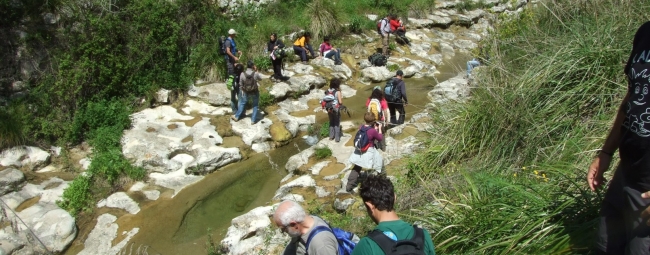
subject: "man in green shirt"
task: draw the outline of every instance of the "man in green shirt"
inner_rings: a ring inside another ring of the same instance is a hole
[[[371,175],[361,184],[360,191],[360,195],[365,205],[368,214],[377,225],[375,229],[381,232],[386,236],[394,241],[405,240],[409,240],[414,237],[416,231],[412,225],[404,221],[400,220],[394,209],[394,203],[396,199],[392,182],[387,177],[380,175]],[[368,236],[360,240],[354,249],[352,255],[368,255],[385,254],[378,244]],[[409,247],[415,252],[412,254],[418,254],[435,255],[434,245],[430,236],[427,230],[422,229],[423,237],[417,248]]]

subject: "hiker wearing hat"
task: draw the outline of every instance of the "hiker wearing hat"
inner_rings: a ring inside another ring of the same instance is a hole
[[[402,79],[403,79],[403,74],[402,70],[398,70],[395,77],[388,81],[384,89],[385,97],[388,103],[388,106],[390,118],[390,123],[396,125],[403,124],[405,119],[405,111],[404,107],[408,104],[408,102],[406,94],[405,83]],[[399,119],[396,118],[396,110],[399,114]]]
[[[237,50],[236,45],[234,38],[235,38],[237,34],[235,30],[231,28],[228,32],[229,36],[228,37],[225,41],[225,46],[227,69],[227,71],[229,75],[233,75],[235,74],[234,69],[234,64],[238,62],[239,62],[239,56],[241,56],[242,52]],[[234,55],[237,54],[237,56]]]

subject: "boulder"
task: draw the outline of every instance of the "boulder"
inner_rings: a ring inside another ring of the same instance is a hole
[[[161,106],[151,109],[147,109],[131,115],[133,128],[125,131],[122,140],[122,151],[125,157],[134,161],[134,165],[142,167],[150,171],[168,173],[191,166],[201,166],[208,172],[230,163],[240,160],[241,156],[238,148],[224,148],[219,146],[223,140],[208,118],[187,116],[180,114],[172,106]],[[171,159],[178,154],[188,154],[195,160],[185,165]]]
[[[281,186],[276,191],[273,200],[277,200],[283,197],[289,193],[293,188],[297,187],[301,187],[305,188],[310,187],[315,187],[316,183],[314,179],[309,175],[304,175],[300,177]]]
[[[241,137],[244,143],[250,146],[255,143],[261,143],[270,140],[271,136],[269,132],[269,128],[273,123],[271,120],[264,118],[254,125],[252,125],[250,118],[245,118],[236,122],[231,120],[232,129],[234,133]]]
[[[37,169],[46,165],[49,164],[50,158],[50,154],[47,152],[37,147],[27,146],[17,146],[5,150],[0,153],[0,165],[5,166],[26,167],[31,170]]]
[[[354,204],[355,200],[354,198],[348,198],[342,201],[338,198],[336,198],[333,205],[335,210],[340,211],[346,211],[350,206]]]
[[[478,47],[479,46],[475,43],[469,40],[465,40],[462,39],[454,41],[454,46],[459,49],[470,50]]]
[[[134,228],[128,231],[124,231],[121,235],[124,236],[118,244],[113,245],[113,241],[117,236],[119,225],[116,223],[117,217],[110,214],[102,214],[97,219],[97,223],[92,231],[88,235],[84,243],[84,249],[77,254],[80,255],[93,255],[97,254],[112,255],[119,254],[133,236],[139,232],[139,228]]]
[[[229,106],[231,93],[227,88],[225,83],[213,83],[199,86],[192,85],[188,91],[188,96],[198,98],[212,105],[219,106]]]
[[[285,126],[280,123],[275,123],[270,126],[269,131],[270,134],[273,141],[280,143],[284,143],[290,140],[293,136],[292,134]]]
[[[122,209],[126,211],[131,214],[136,214],[141,210],[137,203],[124,192],[117,192],[104,199],[100,200],[97,205],[97,207],[108,207]]]
[[[215,107],[203,102],[193,100],[189,99],[191,100],[186,101],[181,109],[183,113],[188,114],[193,114],[193,113],[205,115],[219,115],[232,114],[232,109],[229,107]]]
[[[269,92],[274,98],[279,99],[286,97],[288,93],[292,91],[290,85],[284,82],[278,82],[280,83],[275,83],[271,88]]]
[[[380,66],[382,67],[370,67],[366,68],[361,71],[361,77],[359,81],[364,84],[368,84],[371,82],[380,82],[385,81],[393,77],[394,73],[388,70],[385,66]]]
[[[158,103],[162,104],[166,104],[170,103],[170,92],[172,91],[162,88],[158,90],[155,95],[155,101]]]
[[[19,223],[17,227],[19,231],[27,231],[28,227],[47,248],[50,252],[59,253],[66,249],[75,238],[77,233],[77,229],[75,223],[75,219],[66,211],[58,207],[54,204],[38,203],[19,212],[18,216],[25,225]]]
[[[232,220],[225,237],[220,243],[223,249],[222,252],[229,254],[268,254],[270,250],[287,243],[289,239],[288,235],[284,235],[278,231],[270,231],[271,222],[270,218],[274,211],[274,206],[264,206],[255,208],[243,215],[237,217]],[[266,244],[265,240],[270,240]]]
[[[309,159],[314,153],[315,152],[312,145],[310,148],[303,150],[299,153],[290,157],[285,165],[285,169],[290,173],[296,170],[303,165],[307,163]]]
[[[308,74],[312,73],[314,68],[310,65],[306,64],[303,64],[299,62],[294,65],[289,67],[288,69],[292,70],[297,73],[300,74]],[[318,58],[320,59],[316,59],[312,60],[312,63],[314,63],[318,62],[322,64],[323,58]],[[333,62],[332,60],[332,64],[333,66]]]
[[[0,171],[0,196],[12,191],[18,190],[24,183],[25,179],[23,172],[14,168],[9,168],[4,170]]]
[[[284,123],[287,130],[291,133],[291,137],[296,137],[298,130],[307,131],[308,127],[316,123],[316,119],[314,115],[310,115],[305,117],[295,117],[290,115],[289,112],[283,109],[277,109],[274,113],[282,123]]]
[[[325,78],[308,74],[309,75],[295,76],[291,77],[288,82],[290,85],[292,92],[297,93],[301,93],[310,90],[314,88],[320,88],[324,86],[327,82]]]
[[[463,75],[461,74],[436,85],[433,90],[428,93],[428,97],[431,102],[435,104],[442,103],[446,102],[450,100],[458,100],[469,96],[469,85],[467,80],[463,78]]]

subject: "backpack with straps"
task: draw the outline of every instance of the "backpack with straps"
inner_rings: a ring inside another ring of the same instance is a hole
[[[339,228],[334,228],[320,225],[315,227],[310,233],[306,242],[305,247],[305,251],[307,255],[309,245],[313,237],[317,234],[323,231],[329,231],[334,235],[337,240],[338,244],[338,255],[350,255],[356,245],[356,243],[352,241],[354,234]]]
[[[374,98],[372,98],[369,103],[367,109],[367,111],[373,113],[377,121],[382,121],[383,119],[383,113],[381,107],[381,103],[378,99]]]
[[[338,100],[336,96],[336,92],[338,92],[334,89],[329,89],[325,91],[325,96],[322,98],[321,103],[322,108],[328,111],[328,112],[333,111],[331,110],[337,111],[339,107]]]
[[[257,85],[255,80],[254,77],[255,72],[254,72],[249,75],[248,73],[244,72],[243,74],[245,78],[242,84],[240,84],[241,90],[248,93],[257,91]]]
[[[369,233],[368,237],[372,240],[381,248],[385,255],[425,255],[425,247],[424,234],[423,230],[415,225],[413,225],[414,233],[413,237],[410,239],[398,240],[394,240],[387,236],[382,232],[376,229]]]
[[[373,128],[372,126],[366,126],[362,125],[357,132],[354,139],[354,145],[355,149],[360,151],[361,153],[365,153],[370,147],[374,145],[370,140],[368,136],[367,131]]]
[[[375,53],[368,57],[368,61],[374,66],[385,66],[387,62],[387,57],[380,53]]]
[[[388,80],[384,88],[384,93],[385,97],[388,102],[398,102],[400,101],[402,97],[400,88],[398,87],[399,83],[399,82],[394,79],[396,78],[391,78],[393,79]]]
[[[385,17],[381,19],[380,19],[378,23],[377,24],[377,31],[379,35],[382,35],[382,31],[381,31],[382,29],[383,21],[386,21],[387,23],[389,22]]]

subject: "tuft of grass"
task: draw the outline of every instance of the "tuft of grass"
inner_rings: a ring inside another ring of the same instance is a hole
[[[23,144],[25,140],[22,129],[22,123],[15,113],[9,111],[3,108],[0,108],[0,150],[11,147]]]
[[[329,121],[328,121],[324,123],[323,123],[320,128],[319,133],[319,138],[329,137]]]
[[[320,159],[324,159],[329,157],[332,156],[332,150],[328,147],[321,147],[315,149],[315,157],[320,160]]]
[[[486,66],[477,74],[471,98],[461,104],[447,104],[432,114],[433,134],[428,148],[410,158],[406,165],[407,177],[399,181],[400,208],[406,209],[402,217],[421,222],[436,233],[432,235],[438,252],[457,254],[535,254],[588,253],[593,241],[594,227],[597,221],[600,196],[588,190],[584,175],[596,149],[601,146],[627,86],[621,63],[627,59],[633,35],[642,22],[649,19],[650,7],[640,0],[620,2],[606,0],[586,1],[556,0],[535,8],[527,8],[518,16],[501,16],[495,30],[484,42]]]
[[[312,32],[312,40],[316,39],[317,40],[321,39],[321,36],[328,35],[334,35],[342,31],[342,27],[338,20],[341,18],[339,12],[335,6],[332,1],[322,0],[312,0],[312,2],[307,5],[305,12],[310,14],[311,18],[310,29]]]

